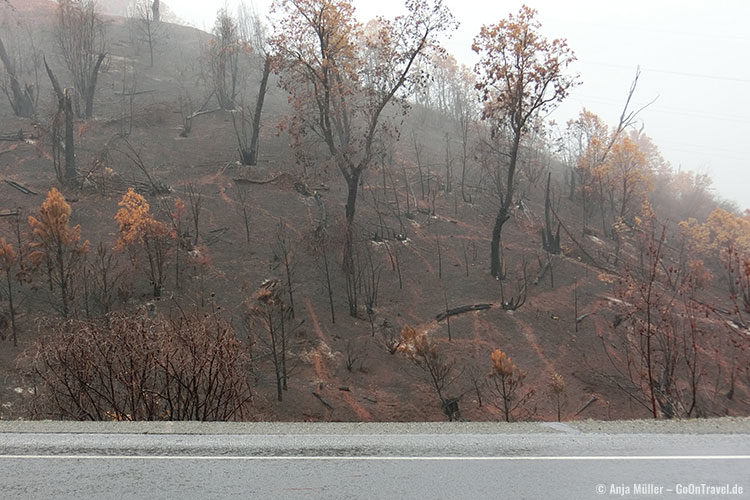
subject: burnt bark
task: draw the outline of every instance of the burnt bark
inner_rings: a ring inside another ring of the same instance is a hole
[[[261,80],[253,118],[253,128],[249,148],[252,153],[253,166],[257,163],[259,135],[261,116],[265,97],[267,90],[267,85],[270,74],[271,65],[270,58],[266,56]]]
[[[1,38],[0,39],[0,59],[4,66],[10,82],[10,93],[8,96],[11,106],[15,115],[19,117],[32,118],[36,113],[33,86],[25,85],[23,90],[17,77],[15,66],[9,57],[6,51]]]
[[[343,259],[343,267],[345,272],[350,273],[354,273],[354,238],[353,229],[356,206],[356,202],[358,193],[359,181],[361,176],[362,170],[357,169],[353,169],[351,175],[346,176],[347,186],[347,200],[345,208],[346,224],[346,228],[345,243]]]
[[[77,174],[75,162],[74,134],[73,127],[73,111],[71,93],[71,89],[62,89],[57,79],[44,58],[44,65],[58,100],[58,106],[57,115],[54,120],[57,124],[61,114],[64,116],[65,129],[64,140],[64,168],[60,169],[57,158],[55,160],[56,173],[60,182],[69,186],[75,186],[77,179]],[[57,142],[61,139],[57,133],[53,133],[53,152],[58,145]],[[56,129],[57,125],[53,125],[53,129]]]
[[[501,259],[500,248],[501,235],[503,226],[510,218],[510,211],[514,189],[515,172],[517,164],[519,150],[522,131],[522,125],[517,125],[513,127],[513,141],[511,147],[509,165],[504,193],[501,193],[501,204],[493,226],[490,253],[490,257],[491,275],[496,278],[502,278],[502,263]]]
[[[99,71],[102,63],[107,53],[101,53],[97,55],[97,60],[92,71],[92,73],[89,77],[86,87],[82,91],[85,104],[85,110],[82,118],[89,118],[93,116],[93,105]]]
[[[77,176],[75,156],[74,140],[73,121],[72,94],[71,89],[65,89],[63,100],[63,110],[65,117],[65,168],[64,172],[65,178],[65,183],[69,186],[74,186],[77,181]]]
[[[560,226],[559,222],[555,232],[553,232],[550,211],[550,206],[551,202],[550,197],[550,190],[551,172],[549,172],[546,185],[545,198],[545,226],[542,230],[542,244],[544,250],[551,254],[558,254],[561,252],[560,241]]]

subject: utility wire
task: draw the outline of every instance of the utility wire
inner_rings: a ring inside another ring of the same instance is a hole
[[[724,81],[731,81],[745,83],[750,83],[750,79],[746,78],[733,77],[729,76],[715,75],[667,70],[649,68],[645,67],[641,67],[641,70],[645,72],[649,72],[675,75]],[[578,62],[585,65],[595,66],[610,67],[614,68],[632,70],[631,66],[608,63],[579,61]]]

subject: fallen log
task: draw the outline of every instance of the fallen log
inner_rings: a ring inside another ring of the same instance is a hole
[[[240,178],[234,178],[233,181],[238,184],[252,184],[259,185],[268,184],[274,182],[282,177],[283,173],[272,178],[265,180],[256,180]]]
[[[490,309],[494,305],[487,303],[478,304],[466,305],[454,308],[449,309],[436,315],[436,320],[441,321],[451,316],[473,311],[477,311]]]
[[[0,210],[0,217],[10,217],[17,216],[21,213],[17,210],[13,210],[7,209],[9,210]]]
[[[331,405],[318,393],[314,391],[312,393],[315,397],[319,399],[324,406],[330,410],[334,409],[332,405]]]
[[[191,120],[192,119],[203,115],[210,114],[215,112],[222,111],[222,108],[218,107],[220,108],[216,108],[208,110],[203,110],[195,112],[188,116],[187,119]]]
[[[6,179],[5,182],[12,187],[20,191],[25,194],[37,195],[39,193],[37,193],[26,187],[13,181],[9,180]]]
[[[120,96],[136,96],[144,94],[153,93],[158,91],[154,89],[149,90],[132,91],[124,92],[115,92],[115,95]]]
[[[576,323],[580,323],[582,321],[587,317],[595,313],[591,312],[587,312],[589,313],[585,313],[576,318]]]
[[[594,403],[598,401],[598,397],[592,397],[582,408],[578,410],[574,416],[575,417],[576,417],[588,408]]]

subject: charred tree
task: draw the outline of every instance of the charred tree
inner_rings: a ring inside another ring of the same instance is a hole
[[[90,118],[93,114],[94,99],[99,72],[107,54],[103,22],[96,11],[96,3],[92,0],[60,0],[58,15],[57,40],[65,62],[72,75],[74,84],[79,97],[84,101],[84,110],[81,109],[77,99],[75,105],[78,118]]]
[[[550,206],[551,202],[550,197],[550,188],[551,172],[549,172],[547,180],[545,194],[545,226],[542,230],[542,244],[544,250],[551,254],[558,254],[561,252],[560,241],[560,224],[559,221],[556,230],[553,234],[552,223],[550,215]]]
[[[15,65],[7,53],[5,47],[0,37],[0,60],[2,62],[9,79],[10,89],[3,87],[11,105],[14,114],[19,117],[30,118],[34,117],[36,110],[36,100],[35,96],[36,92],[34,86],[29,84],[24,84],[22,89],[17,73]]]
[[[51,142],[52,140],[53,160],[57,178],[60,183],[69,186],[74,186],[77,181],[77,174],[75,160],[73,121],[73,109],[71,93],[71,89],[62,89],[57,79],[44,58],[44,66],[49,77],[58,101],[58,109],[53,121]],[[61,146],[64,153],[64,167],[60,160],[60,150]],[[61,135],[60,130],[61,121],[64,121],[64,140]]]

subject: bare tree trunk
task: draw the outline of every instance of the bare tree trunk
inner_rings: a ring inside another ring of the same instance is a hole
[[[465,190],[465,184],[467,165],[467,140],[465,133],[462,142],[462,155],[461,160],[462,164],[461,181],[461,192],[462,198],[465,203],[471,203],[471,197],[467,197]]]
[[[153,0],[152,7],[153,16],[153,20],[156,22],[160,22],[160,0]]]
[[[249,146],[252,156],[253,165],[257,164],[258,151],[259,133],[262,111],[267,90],[267,84],[270,74],[270,58],[266,56],[261,80],[253,118],[253,127],[251,140]]]
[[[327,292],[329,301],[329,305],[331,317],[332,324],[335,324],[335,312],[333,298],[333,290],[330,275],[330,271],[328,261],[327,250],[323,244],[320,249],[322,254],[326,279]]]
[[[555,234],[553,233],[550,215],[550,206],[551,202],[550,197],[550,190],[551,172],[549,172],[546,185],[545,198],[545,226],[542,230],[542,239],[543,249],[552,254],[559,254],[561,250],[560,245],[560,227],[559,223]]]
[[[12,332],[13,340],[13,346],[17,348],[17,335],[16,316],[15,312],[13,292],[12,283],[12,275],[10,269],[6,269],[7,285],[8,290],[9,310],[10,315]]]
[[[147,39],[149,47],[149,51],[150,61],[149,67],[153,69],[154,61],[154,51],[153,46],[154,42],[153,35],[153,29],[150,22],[147,28],[148,32],[147,35]]]
[[[501,273],[502,265],[500,253],[500,244],[502,227],[510,218],[510,210],[514,188],[514,177],[517,161],[522,129],[519,127],[514,130],[514,136],[510,154],[510,159],[505,190],[503,196],[502,203],[495,220],[492,233],[490,259],[491,271],[491,275],[497,278],[501,278]]]
[[[508,213],[501,207],[496,217],[492,233],[490,261],[491,259],[491,275],[497,278],[501,277],[502,262],[500,256],[500,249],[501,233],[503,225],[510,217]]]
[[[75,160],[74,137],[73,124],[72,93],[71,89],[65,89],[64,98],[65,130],[65,182],[70,186],[75,186],[77,180],[77,176]]]
[[[56,250],[56,262],[61,296],[62,312],[63,317],[67,318],[70,312],[69,301],[68,278],[66,274],[66,271],[62,248],[58,247]]]
[[[75,163],[74,135],[73,128],[73,114],[71,94],[70,89],[62,90],[58,81],[44,58],[44,64],[54,90],[58,100],[58,113],[62,112],[65,117],[65,138],[64,142],[65,156],[65,165],[63,178],[58,180],[70,186],[74,186],[77,179],[77,175]],[[55,136],[52,141],[57,141],[59,137]]]
[[[93,115],[93,104],[99,72],[101,65],[106,55],[105,53],[100,53],[97,58],[94,68],[88,82],[88,86],[84,89],[85,109],[84,116],[81,118],[91,118]]]
[[[17,78],[16,72],[13,64],[8,56],[2,41],[0,38],[0,58],[5,68],[7,74],[10,81],[12,97],[8,96],[15,115],[21,117],[30,118],[34,116],[35,112],[34,100],[27,87],[25,91],[21,89],[21,85]]]
[[[354,170],[351,175],[347,178],[347,185],[348,191],[347,196],[347,200],[345,208],[346,224],[346,234],[343,258],[343,267],[345,272],[350,273],[354,273],[354,255],[353,248],[354,244],[353,237],[353,227],[356,208],[356,202],[361,172],[360,170]]]
[[[354,253],[354,220],[359,182],[361,176],[362,170],[357,169],[353,169],[350,174],[346,176],[348,190],[345,211],[346,218],[345,239],[343,251],[343,258],[342,267],[346,277],[347,287],[347,296],[350,316],[357,317],[358,304],[359,278]]]
[[[281,313],[281,339],[280,337],[281,345],[281,363],[282,385],[282,390],[288,390],[288,383],[287,385],[288,376],[286,358],[286,326],[285,324],[286,320],[286,316],[285,309],[282,304]]]

